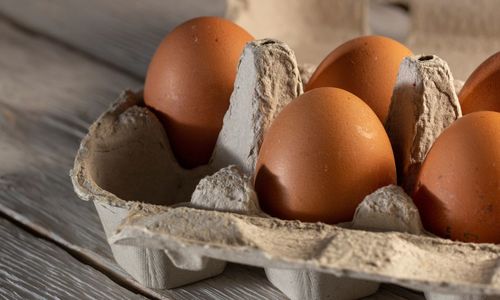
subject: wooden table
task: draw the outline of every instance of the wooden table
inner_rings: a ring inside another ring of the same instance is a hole
[[[102,228],[92,203],[79,200],[73,191],[68,174],[81,139],[85,134],[90,123],[126,88],[141,88],[147,63],[155,45],[174,23],[161,25],[164,18],[155,8],[168,6],[169,2],[151,1],[152,7],[138,7],[135,16],[130,16],[107,1],[101,2],[102,10],[95,12],[81,12],[75,15],[77,21],[87,20],[78,30],[68,11],[60,7],[71,3],[77,10],[82,3],[94,3],[99,1],[44,1],[4,0],[0,4],[0,236],[2,243],[0,250],[0,299],[144,299],[286,299],[284,295],[269,283],[261,269],[231,263],[221,276],[176,289],[159,291],[141,287],[114,262]],[[422,299],[422,294],[393,286],[383,286],[380,291],[368,299]],[[189,1],[183,16],[214,13],[221,7],[213,6],[193,11],[193,1]],[[128,32],[126,37],[106,32],[122,25]],[[109,26],[102,29],[102,36],[90,26],[108,21]],[[140,13],[152,15],[146,21]],[[47,12],[44,19],[39,12]]]

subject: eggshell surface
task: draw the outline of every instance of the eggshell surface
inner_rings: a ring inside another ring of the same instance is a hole
[[[479,242],[500,243],[500,113],[484,111],[472,113],[457,120],[438,137],[428,154],[423,164],[418,177],[413,199],[419,210],[425,229],[441,237],[467,242]]]
[[[320,64],[313,74],[306,87],[306,91],[319,87],[337,87],[348,91],[354,94],[366,102],[375,112],[381,121],[385,122],[388,114],[393,88],[396,81],[400,64],[404,57],[412,55],[412,52],[403,45],[398,42],[388,38],[380,36],[366,36],[353,39],[341,45],[331,52]]]
[[[253,40],[252,36],[243,29],[230,21],[216,17],[200,17],[189,21],[180,25],[167,35],[156,51],[149,66],[146,79],[144,94],[145,103],[156,111],[163,123],[170,141],[172,149],[178,161],[183,167],[191,168],[207,163],[212,153],[218,134],[222,127],[223,117],[229,106],[229,101],[233,88],[239,59],[245,45],[249,41]]]
[[[463,114],[467,114],[478,111],[493,111],[500,112],[500,52],[497,52],[481,64],[469,77],[462,88],[459,94],[459,99]]]
[[[373,111],[361,99],[346,91],[335,88],[318,88],[301,95],[285,107],[272,124],[266,133],[260,151],[256,169],[255,186],[261,208],[270,215],[283,219],[295,219],[312,222],[319,221],[332,224],[352,220],[355,209],[365,196],[379,188],[396,182],[395,163],[390,143],[383,126]]]

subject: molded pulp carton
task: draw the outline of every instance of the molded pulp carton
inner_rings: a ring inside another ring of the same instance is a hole
[[[335,225],[274,219],[261,211],[252,185],[256,161],[263,134],[283,107],[303,92],[303,82],[310,75],[307,69],[298,67],[292,50],[285,44],[276,40],[265,39],[248,43],[242,55],[231,101],[210,164],[191,170],[184,170],[176,162],[170,148],[168,138],[156,116],[144,105],[141,93],[124,92],[115,104],[92,125],[79,150],[71,175],[76,192],[82,199],[94,201],[117,262],[142,284],[156,288],[170,288],[214,276],[222,272],[226,261],[263,267],[270,281],[292,299],[355,299],[375,293],[381,281],[424,291],[428,299],[496,299],[500,293],[500,245],[456,242],[435,237],[423,230],[418,212],[411,199],[399,186],[384,187],[367,196],[357,209],[352,222]],[[407,184],[411,186],[415,173],[437,135],[461,114],[455,90],[456,84],[446,63],[438,56],[409,56],[402,63],[393,95],[389,118],[386,127],[398,156],[412,162]],[[396,126],[402,122],[408,122],[407,126]],[[414,128],[406,132],[399,128]],[[409,80],[418,84],[406,85]]]

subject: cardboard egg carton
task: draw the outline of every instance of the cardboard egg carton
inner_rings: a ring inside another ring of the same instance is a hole
[[[144,104],[141,93],[124,92],[117,102],[92,125],[78,152],[71,175],[75,190],[82,199],[94,201],[117,262],[142,284],[155,288],[171,288],[213,276],[222,272],[226,261],[263,267],[270,282],[292,299],[355,299],[375,293],[380,283],[384,282],[424,291],[427,299],[494,299],[500,295],[500,245],[456,242],[435,237],[423,230],[418,212],[411,199],[400,186],[384,187],[367,196],[358,207],[352,222],[334,225],[283,220],[270,217],[260,210],[253,184],[255,165],[264,132],[284,106],[303,92],[303,83],[310,75],[311,67],[299,68],[292,50],[285,44],[276,40],[265,39],[248,43],[240,60],[234,90],[210,164],[191,170],[184,170],[175,161],[165,131],[156,117]],[[407,174],[404,186],[411,188],[415,173],[437,135],[461,114],[455,89],[461,83],[454,81],[446,63],[436,56],[413,56],[403,60],[394,91],[390,112],[386,127],[397,156],[403,163],[397,166]]]
[[[189,196],[191,191],[206,171],[202,169],[193,170],[189,176],[183,176],[184,172],[180,166],[170,163],[174,159],[160,123],[149,109],[145,108],[142,99],[142,93],[124,92],[119,100],[90,127],[88,135],[82,140],[71,175],[72,181],[76,192],[81,199],[93,201],[107,237],[111,237],[119,224],[126,218],[132,206],[137,202],[160,203],[167,205],[176,203]],[[223,261],[210,261],[205,269],[195,272],[175,267],[165,251],[145,248],[110,244],[113,255],[118,264],[144,286],[160,289],[175,287],[220,274],[226,265]]]

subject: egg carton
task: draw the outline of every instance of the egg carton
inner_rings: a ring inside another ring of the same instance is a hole
[[[253,175],[263,134],[283,107],[303,92],[303,84],[311,74],[312,66],[298,68],[292,49],[277,40],[266,39],[250,42],[245,48],[239,63],[235,86],[211,160],[207,165],[190,170],[181,169],[173,156],[166,133],[154,113],[144,105],[142,93],[127,91],[92,125],[77,154],[71,176],[76,193],[83,199],[94,202],[116,261],[140,283],[153,288],[171,288],[217,275],[223,271],[226,261],[263,267],[270,282],[292,299],[355,299],[375,293],[381,281],[423,291],[428,299],[498,299],[500,294],[500,245],[455,242],[433,236],[423,229],[418,212],[410,197],[398,186],[384,187],[367,196],[358,207],[352,222],[334,225],[276,219],[260,210],[253,184]],[[399,162],[398,169],[404,171],[404,185],[411,188],[414,175],[437,135],[461,114],[455,91],[462,83],[454,80],[445,62],[436,56],[416,56],[406,58],[401,65],[386,126]]]

